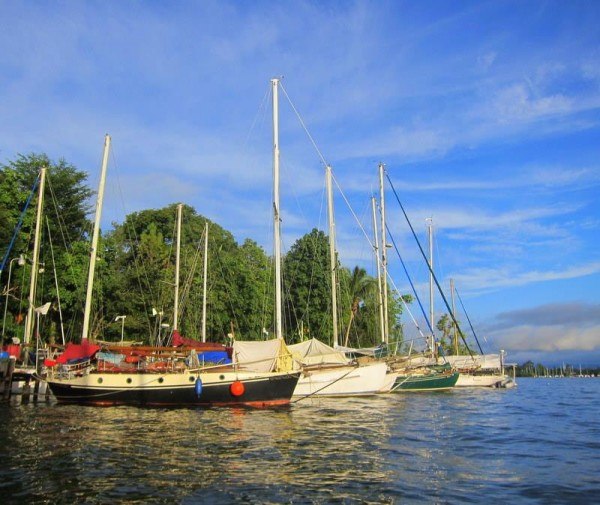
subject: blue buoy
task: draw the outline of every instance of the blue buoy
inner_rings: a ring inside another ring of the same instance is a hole
[[[200,378],[198,377],[195,382],[195,388],[196,396],[199,397],[201,396],[202,392],[202,382]]]

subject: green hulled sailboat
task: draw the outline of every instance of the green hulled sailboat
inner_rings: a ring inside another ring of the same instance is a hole
[[[459,373],[455,371],[448,365],[435,365],[411,369],[407,369],[398,371],[398,376],[390,392],[417,391],[433,391],[446,390],[454,387],[457,382],[459,377]]]

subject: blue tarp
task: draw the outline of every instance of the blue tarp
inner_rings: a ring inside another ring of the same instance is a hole
[[[206,351],[208,352],[198,353],[198,357],[200,361],[218,364],[229,364],[232,362],[228,355],[227,351]]]

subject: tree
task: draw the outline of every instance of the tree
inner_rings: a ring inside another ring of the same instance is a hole
[[[452,317],[448,314],[443,314],[437,322],[436,327],[442,334],[442,336],[439,343],[446,354],[455,354],[458,350],[458,355],[466,355],[471,353],[471,352],[460,336],[457,329],[458,346],[457,350],[453,342],[455,327]],[[460,326],[460,321],[457,321]]]
[[[60,287],[68,284],[82,286],[84,275],[80,275],[77,265],[88,255],[89,247],[81,248],[76,245],[85,237],[90,227],[87,214],[90,209],[89,198],[93,193],[85,183],[87,175],[62,159],[55,163],[44,154],[18,155],[17,159],[0,166],[0,244],[7,248],[27,199],[42,167],[47,167],[46,183],[44,195],[44,221],[42,227],[42,240],[40,259],[44,271],[39,280],[34,304],[38,306],[48,301],[52,302],[52,308],[42,322],[54,337],[60,322],[58,307],[59,294],[64,321],[71,322],[80,305],[70,293],[74,292]],[[28,296],[28,282],[6,286],[9,274],[2,271],[2,283],[13,295],[9,299],[6,335],[23,337],[22,313],[28,309],[23,302]],[[32,257],[36,201],[35,197],[23,219],[23,223],[10,254],[10,258],[15,258],[22,254],[28,258]],[[22,279],[30,276],[30,265],[26,264],[21,269]],[[55,290],[54,274],[59,287],[59,293]]]
[[[349,296],[350,303],[349,314],[349,319],[346,328],[344,340],[344,345],[347,346],[353,321],[357,318],[362,305],[364,308],[366,299],[371,298],[372,300],[373,291],[377,289],[377,283],[372,277],[368,276],[365,269],[355,266],[351,274],[347,283],[347,289]],[[377,300],[377,308],[379,303]]]
[[[283,263],[285,320],[287,324],[287,334],[288,342],[293,342],[302,338],[302,334],[317,338],[331,343],[332,329],[330,276],[329,271],[329,248],[327,235],[315,228],[309,233],[300,238],[294,243],[285,257]]]

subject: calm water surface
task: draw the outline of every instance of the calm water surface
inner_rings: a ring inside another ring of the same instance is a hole
[[[515,390],[456,390],[443,393],[394,394],[369,398],[304,401],[278,410],[221,409],[148,409],[124,407],[103,408],[42,404],[0,405],[0,503],[458,503],[600,503],[600,379],[522,379]]]

